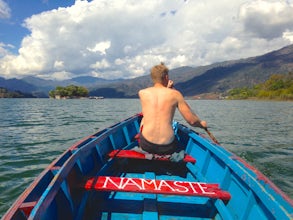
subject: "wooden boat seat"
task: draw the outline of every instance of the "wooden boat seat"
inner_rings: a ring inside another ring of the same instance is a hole
[[[85,185],[85,190],[111,191],[129,192],[138,193],[162,194],[171,195],[191,196],[206,197],[217,199],[220,199],[226,201],[230,200],[231,196],[229,192],[224,191],[220,189],[218,184],[213,184],[197,182],[178,181],[168,180],[145,179],[141,178],[114,177],[111,176],[97,176],[99,177],[89,179]]]
[[[152,154],[148,153],[146,154],[132,150],[114,150],[108,154],[110,158],[125,158],[140,159],[157,160],[168,161],[172,161],[171,159],[171,155],[162,155]],[[184,155],[183,161],[186,162],[188,162],[195,163],[196,161],[192,156],[188,155]]]

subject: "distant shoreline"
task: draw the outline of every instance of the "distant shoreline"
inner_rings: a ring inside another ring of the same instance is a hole
[[[185,96],[187,97],[183,97],[187,100],[206,100],[225,101],[269,101],[276,102],[280,101],[285,102],[292,102],[293,100],[283,99],[276,99],[278,98],[272,99],[265,99],[257,98],[253,97],[244,99],[228,98],[211,97],[197,96]],[[73,99],[71,100],[83,99],[81,100],[89,99],[93,100],[112,99],[138,99],[138,97],[135,98],[131,97],[112,97],[108,98],[104,97],[83,97],[65,98],[67,97],[56,99],[57,98],[47,97],[42,97],[44,98],[36,97],[0,97],[0,99],[45,99],[64,100],[68,100]]]

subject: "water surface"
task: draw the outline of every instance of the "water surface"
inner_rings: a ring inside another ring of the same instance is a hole
[[[48,165],[66,149],[80,139],[94,133],[98,130],[118,122],[141,111],[138,99],[66,100],[36,99],[0,99],[0,218],[23,191],[42,171]],[[188,102],[192,108],[202,119],[207,121],[211,131],[218,140],[225,148],[243,158],[270,178],[277,185],[293,199],[293,102],[232,101],[223,101],[189,100]],[[180,114],[176,113],[175,118],[184,123]],[[200,128],[194,128],[199,132],[203,132]]]

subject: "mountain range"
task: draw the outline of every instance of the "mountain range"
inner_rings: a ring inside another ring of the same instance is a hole
[[[245,86],[250,87],[256,84],[261,83],[268,79],[273,74],[284,74],[289,72],[293,72],[293,44],[281,49],[259,56],[236,60],[221,62],[205,66],[195,67],[185,66],[170,70],[169,74],[171,79],[174,81],[176,89],[182,92],[183,96],[196,97],[200,96],[204,97],[208,94],[225,95],[231,89]],[[46,80],[31,76],[20,79],[5,79],[0,76],[0,87],[5,88],[10,91],[18,91],[31,94],[35,97],[48,97],[48,92],[58,86],[66,86],[71,84],[80,86],[84,86],[88,88],[91,96],[102,96],[106,98],[136,98],[139,90],[152,85],[149,74],[131,79],[122,79],[108,80],[101,78],[86,76],[78,77],[62,81]]]

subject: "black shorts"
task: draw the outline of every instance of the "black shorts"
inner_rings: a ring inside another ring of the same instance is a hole
[[[178,149],[178,142],[175,136],[174,140],[169,144],[158,144],[152,143],[147,140],[143,137],[142,133],[140,133],[140,140],[139,145],[143,150],[153,154],[157,154],[162,155],[167,154],[171,154],[177,151]]]

